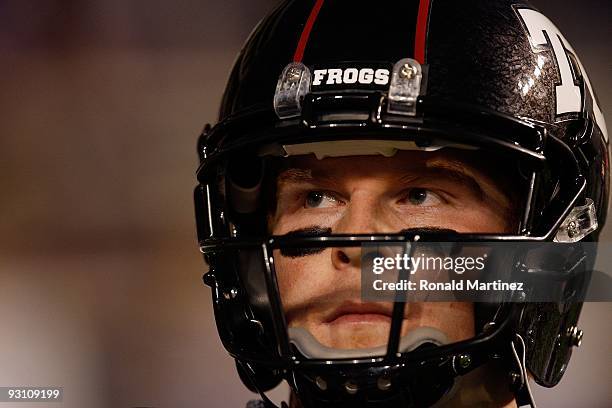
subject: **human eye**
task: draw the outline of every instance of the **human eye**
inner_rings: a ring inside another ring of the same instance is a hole
[[[432,191],[425,188],[410,188],[407,192],[402,201],[411,205],[418,206],[426,207],[435,206],[440,204],[444,202],[440,195]]]
[[[330,208],[341,204],[341,201],[332,194],[327,192],[321,191],[311,191],[306,194],[304,205],[305,208]]]

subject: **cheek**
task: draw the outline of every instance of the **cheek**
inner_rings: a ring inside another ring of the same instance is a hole
[[[329,262],[330,250],[328,249],[321,253],[295,258],[291,258],[280,255],[279,251],[274,251],[274,259],[278,285],[282,301],[285,308],[304,301],[315,296],[325,288],[325,282],[329,281],[326,277],[325,261]]]
[[[274,259],[278,283],[281,294],[283,294],[299,285],[306,275],[306,270],[311,269],[308,260],[309,257],[291,258],[283,256],[275,251]]]
[[[463,231],[467,232],[484,233],[511,233],[514,228],[511,214],[507,211],[500,211],[489,208],[481,208],[470,211],[465,211],[462,216]]]

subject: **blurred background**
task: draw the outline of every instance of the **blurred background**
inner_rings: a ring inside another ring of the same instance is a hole
[[[64,403],[48,405],[74,408],[131,407],[241,407],[254,396],[241,385],[229,358],[218,340],[211,309],[209,289],[200,282],[205,267],[197,248],[193,222],[192,189],[195,185],[196,139],[205,122],[213,122],[230,65],[251,28],[276,2],[272,0],[178,0],[0,0],[0,386],[19,385],[64,386]],[[612,303],[586,304],[581,318],[585,337],[560,386],[552,390],[536,387],[537,400],[542,407],[607,407],[612,399]],[[579,54],[590,75],[608,119],[612,103],[610,2],[589,0],[579,2],[533,1],[559,26]],[[274,391],[276,399],[286,396],[286,388]],[[610,224],[602,238],[609,241],[612,237]],[[18,404],[23,408],[45,404]]]

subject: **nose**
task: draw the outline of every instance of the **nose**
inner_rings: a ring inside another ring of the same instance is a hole
[[[333,228],[333,232],[337,234],[366,234],[389,233],[395,230],[385,220],[382,208],[374,202],[368,201],[369,202],[357,203],[352,202]],[[346,246],[344,247],[333,247],[331,253],[331,261],[336,270],[359,269],[361,265],[362,250],[360,246]]]
[[[335,268],[339,270],[344,270],[354,268],[358,269],[361,265],[361,251],[360,247],[333,247],[331,256],[332,258],[332,263]]]

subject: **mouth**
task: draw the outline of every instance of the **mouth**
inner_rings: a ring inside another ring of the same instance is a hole
[[[392,308],[390,305],[385,306],[385,305],[374,303],[344,303],[326,316],[323,322],[330,325],[351,324],[376,324],[385,323],[389,324],[391,322]]]

